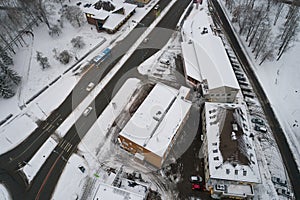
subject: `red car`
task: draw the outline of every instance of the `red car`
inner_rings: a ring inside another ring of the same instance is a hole
[[[201,188],[200,184],[193,183],[192,186],[192,190],[201,190]]]

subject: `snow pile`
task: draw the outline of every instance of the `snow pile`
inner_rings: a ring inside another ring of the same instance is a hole
[[[35,176],[43,164],[50,155],[54,149],[56,147],[57,143],[51,136],[50,138],[46,140],[46,141],[41,147],[23,168],[22,170],[27,178],[29,183],[33,180]]]
[[[19,144],[26,138],[37,128],[37,124],[31,120],[29,116],[25,115],[22,115],[18,117],[12,122],[6,126],[5,126],[0,129],[0,147],[1,145],[0,151],[0,155],[12,149]]]

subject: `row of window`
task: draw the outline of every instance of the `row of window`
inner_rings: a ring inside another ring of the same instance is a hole
[[[218,93],[216,94],[210,94],[211,97],[216,97],[214,96],[218,97],[222,96],[223,98],[225,95],[225,93],[220,94]],[[227,93],[227,96],[231,96],[231,93]]]

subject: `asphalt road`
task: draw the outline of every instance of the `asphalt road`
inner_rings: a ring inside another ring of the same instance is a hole
[[[40,170],[33,181],[30,185],[25,185],[18,174],[15,170],[25,165],[39,148],[71,112],[88,94],[85,89],[89,82],[99,82],[110,70],[114,65],[126,52],[152,22],[156,18],[152,10],[140,23],[135,30],[131,33],[113,49],[109,58],[102,63],[90,69],[81,79],[74,89],[60,106],[48,117],[46,121],[40,123],[39,127],[21,144],[16,148],[0,157],[0,160],[3,176],[0,176],[1,180],[5,179],[6,183],[10,189],[16,187],[21,188],[12,193],[14,199],[42,199],[50,199],[53,191],[64,167],[70,156],[77,150],[77,146],[88,130],[102,112],[114,94],[118,82],[120,87],[125,79],[124,74],[130,70],[135,68],[143,61],[158,51],[169,39],[173,31],[164,31],[164,34],[157,30],[152,31],[148,36],[149,40],[146,44],[142,44],[133,54],[97,97],[92,105],[94,111],[86,117],[81,116],[68,132],[64,138],[60,142]],[[175,29],[177,23],[182,13],[189,2],[178,0],[157,26],[162,28]],[[168,0],[161,0],[159,4],[162,10],[169,2]],[[8,182],[7,174],[15,180]],[[146,27],[141,28],[143,23]],[[25,195],[23,192],[25,189],[26,186]]]
[[[266,95],[264,91],[247,60],[228,22],[220,6],[216,0],[211,0],[213,7],[214,5],[214,10],[217,14],[220,21],[223,26],[224,32],[229,40],[233,49],[238,57],[239,60],[252,85],[255,92],[261,104],[271,129],[275,138],[281,154],[291,182],[292,186],[294,190],[294,194],[296,199],[300,199],[300,176],[296,162],[290,149],[283,131],[274,113]]]

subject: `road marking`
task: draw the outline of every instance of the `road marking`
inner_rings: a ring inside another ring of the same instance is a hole
[[[40,196],[41,191],[43,190],[44,186],[46,183],[49,177],[52,172],[52,171],[54,168],[54,167],[62,155],[63,154],[63,150],[58,156],[54,163],[51,167],[41,186],[36,196],[35,200],[38,200]]]

